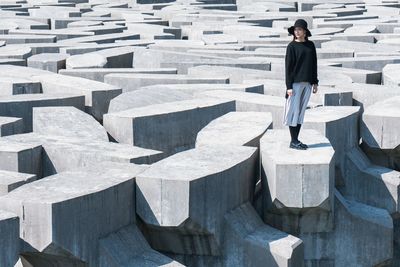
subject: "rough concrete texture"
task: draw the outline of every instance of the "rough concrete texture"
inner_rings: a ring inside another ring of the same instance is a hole
[[[74,138],[109,142],[108,139],[107,133],[103,127],[93,117],[74,107],[42,107],[38,108],[33,108],[33,132],[44,135],[50,135]]]
[[[141,166],[103,163],[99,165],[85,169],[60,173],[23,186],[2,197],[0,205],[2,209],[15,212],[21,219],[20,229],[21,237],[29,246],[21,250],[37,251],[49,254],[64,256],[68,254],[77,259],[85,261],[91,266],[98,266],[98,239],[119,229],[124,226],[134,222],[135,202],[133,195],[135,176],[147,168]],[[108,222],[103,224],[96,223],[99,221]]]
[[[205,126],[214,119],[235,110],[235,105],[233,101],[208,98],[197,98],[199,99],[172,102],[135,108],[113,113],[109,113],[104,116],[104,126],[113,138],[119,142],[133,145],[145,148],[159,150],[168,154],[190,148],[194,146],[197,133]]]
[[[259,141],[261,137],[272,125],[272,117],[270,113],[262,112],[231,112],[212,121],[197,134],[196,147],[207,146],[217,146],[224,145],[229,146],[242,145],[255,147],[259,147]]]
[[[0,0],[0,210],[0,248],[0,267],[102,267],[135,266],[242,267],[250,266],[287,267],[400,267],[400,236],[399,195],[400,181],[399,88],[400,36],[399,1],[329,1],[195,0]],[[308,22],[317,56],[318,92],[311,95],[299,139],[311,147],[304,151],[289,149],[289,129],[284,125],[286,48],[293,39],[287,31],[300,17]]]

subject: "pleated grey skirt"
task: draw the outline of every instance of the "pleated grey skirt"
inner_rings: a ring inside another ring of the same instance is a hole
[[[297,126],[297,124],[303,124],[305,112],[307,105],[311,95],[312,89],[312,85],[308,82],[297,82],[292,84],[293,94],[286,99],[284,114],[283,124],[287,126]]]

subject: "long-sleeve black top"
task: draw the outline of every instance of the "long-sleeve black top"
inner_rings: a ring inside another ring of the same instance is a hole
[[[319,81],[317,76],[317,57],[315,45],[312,41],[308,40],[304,42],[299,42],[293,41],[289,43],[286,50],[285,63],[285,75],[286,85],[287,89],[292,89],[292,84],[295,82],[309,82],[312,84],[318,84]]]

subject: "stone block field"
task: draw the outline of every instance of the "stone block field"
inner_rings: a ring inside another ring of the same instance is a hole
[[[400,267],[400,0],[341,1],[204,0],[0,0],[0,267],[145,267],[168,266],[209,267]],[[285,49],[292,39],[287,30],[299,17],[307,21],[317,51],[319,88],[308,103],[300,139],[310,147],[306,150],[289,149],[290,131],[283,124],[285,101]]]

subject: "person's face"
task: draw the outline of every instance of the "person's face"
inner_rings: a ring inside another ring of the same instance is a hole
[[[301,38],[299,39],[301,39],[305,38],[306,32],[303,28],[299,27],[295,27],[294,30],[294,34],[297,39]]]

